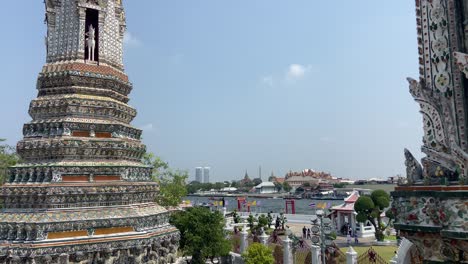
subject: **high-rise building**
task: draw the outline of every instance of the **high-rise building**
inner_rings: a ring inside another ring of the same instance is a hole
[[[23,139],[17,143],[17,152],[21,157],[22,163],[10,168],[6,183],[2,187],[0,193],[3,208],[0,214],[0,263],[139,263],[172,262],[175,257],[179,231],[168,223],[170,212],[154,202],[158,187],[151,179],[151,168],[142,164],[141,159],[146,149],[140,140],[142,131],[129,124],[136,115],[136,110],[127,104],[132,85],[123,69],[123,39],[126,27],[124,8],[121,0],[45,0],[47,33],[47,59],[37,80],[38,97],[31,102],[29,110],[32,120],[23,126]]]
[[[195,170],[195,181],[200,182],[198,183],[203,183],[203,168],[201,167],[196,167]]]
[[[203,169],[204,183],[209,183],[210,181],[210,167],[204,167]]]

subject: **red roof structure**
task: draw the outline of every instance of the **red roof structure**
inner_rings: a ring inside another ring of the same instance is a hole
[[[332,211],[354,211],[354,205],[357,200],[360,196],[358,191],[354,190],[348,197],[344,199],[344,201],[345,203],[331,208]]]
[[[353,191],[350,196],[349,196],[344,200],[346,204],[347,203],[352,203],[354,204],[360,196],[358,191]]]

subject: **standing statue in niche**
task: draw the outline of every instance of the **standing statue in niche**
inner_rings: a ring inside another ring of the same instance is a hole
[[[95,56],[94,56],[96,45],[95,32],[95,28],[91,25],[89,26],[89,30],[86,34],[87,38],[86,39],[86,45],[88,48],[88,56],[87,60],[91,61],[95,61]]]

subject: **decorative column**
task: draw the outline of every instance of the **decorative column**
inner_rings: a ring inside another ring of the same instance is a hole
[[[346,264],[357,264],[357,252],[350,246],[347,252],[346,253]]]
[[[267,244],[268,236],[265,232],[266,231],[262,230],[262,233],[259,237],[260,240],[263,245],[266,245]]]
[[[226,207],[223,207],[222,209],[223,217],[225,217],[227,212],[227,211]]]
[[[337,214],[337,220],[338,230],[341,230],[342,224],[343,226],[342,220],[342,216],[340,211],[338,211]]]
[[[311,246],[312,260],[312,264],[320,263],[320,250],[321,250],[319,246],[313,245]]]
[[[224,229],[225,233],[226,239],[229,239],[230,237],[230,233],[229,235],[230,231],[230,225],[227,220],[228,219],[225,219],[226,221]]]
[[[246,225],[243,225],[242,232],[241,230],[241,235],[240,252],[241,254],[244,253],[248,246],[247,238],[248,234],[248,232],[246,230]]]
[[[357,213],[355,215],[355,212],[351,212],[353,213],[350,213],[350,219],[351,225],[349,226],[351,226],[353,237],[354,235],[354,233],[356,229],[356,218],[355,220]]]
[[[337,223],[336,223],[334,214],[331,214],[331,220],[334,227],[335,228],[337,229],[335,230],[339,230],[339,227],[337,225]]]
[[[288,238],[290,237],[286,237],[285,241],[284,239],[283,242],[283,250],[284,248],[283,257],[283,264],[292,264],[291,259],[291,253],[290,246],[292,241]]]

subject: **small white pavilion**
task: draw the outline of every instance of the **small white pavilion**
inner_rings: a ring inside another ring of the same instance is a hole
[[[266,194],[273,193],[277,193],[277,191],[276,187],[273,182],[263,182],[256,186],[255,187],[255,192],[257,193]]]
[[[374,236],[375,230],[369,221],[365,223],[358,223],[356,220],[356,216],[357,214],[354,209],[354,205],[357,200],[360,196],[358,190],[353,190],[351,194],[345,199],[343,204],[335,206],[331,208],[331,215],[332,223],[335,225],[338,235],[346,235],[351,230],[354,237],[354,232],[357,232],[358,237],[370,237]]]

